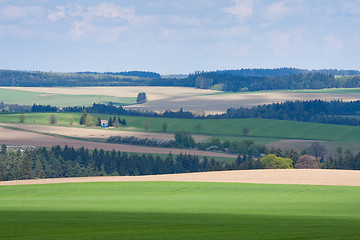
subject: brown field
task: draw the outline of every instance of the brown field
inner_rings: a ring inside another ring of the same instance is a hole
[[[60,183],[81,182],[110,182],[133,181],[175,181],[198,182],[227,182],[250,183],[281,184],[294,184],[317,185],[328,185],[351,186],[360,186],[360,171],[350,170],[337,170],[315,169],[268,169],[264,170],[242,170],[230,171],[208,172],[194,173],[174,174],[158,175],[136,176],[117,176],[95,177],[62,178],[54,179],[44,179],[22,180],[0,182],[0,186],[9,185],[40,184]]]
[[[37,133],[13,130],[4,128],[0,126],[0,144],[23,146],[32,146],[47,147],[51,147],[55,145],[60,145],[62,148],[66,145],[76,148],[84,147],[90,149],[103,149],[109,151],[113,150],[127,152],[143,153],[166,154],[172,153],[173,154],[177,154],[184,153],[194,155],[214,157],[219,157],[236,158],[236,156],[228,154],[221,153],[200,151],[184,149],[177,149],[161,148],[140,146],[121,144],[114,144],[98,142],[94,142],[82,140],[78,140],[65,138],[56,137]]]
[[[1,125],[14,127],[43,133],[51,134],[55,134],[69,137],[84,138],[88,139],[91,138],[102,139],[106,139],[112,136],[132,137],[131,136],[143,139],[148,138],[148,139],[167,140],[174,140],[174,134],[158,133],[141,132],[125,131],[120,131],[109,128],[107,129],[93,129],[74,127],[49,126],[43,125],[37,125],[15,124],[0,124]],[[209,138],[209,136],[201,135],[193,135],[196,142],[200,142],[205,140]]]
[[[257,105],[268,104],[275,102],[283,102],[289,100],[309,100],[313,99],[330,100],[342,99],[344,101],[359,100],[359,94],[315,93],[296,93],[287,91],[244,93],[238,93],[216,94],[221,92],[214,90],[189,88],[183,87],[152,87],[140,86],[138,87],[91,87],[53,88],[19,87],[1,87],[3,88],[28,91],[39,92],[46,94],[63,94],[86,95],[104,95],[120,97],[136,97],[139,92],[146,92],[148,99],[146,103],[137,105],[127,106],[128,108],[157,111],[174,110],[178,110],[181,108],[188,111],[198,112],[200,114],[221,113],[226,112],[227,108],[248,107]]]

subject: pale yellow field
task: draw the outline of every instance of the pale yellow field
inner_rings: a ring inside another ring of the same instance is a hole
[[[317,185],[327,185],[350,186],[360,186],[360,171],[350,170],[308,169],[264,169],[260,170],[243,170],[229,171],[207,172],[176,174],[157,175],[137,176],[116,176],[94,177],[63,178],[45,179],[21,180],[0,182],[0,186],[9,185],[42,184],[81,182],[118,182],[141,181],[164,181],[209,182],[227,182],[250,183],[281,184],[294,184]]]
[[[182,87],[154,87],[139,86],[135,87],[94,87],[48,88],[26,87],[1,87],[3,88],[28,91],[39,92],[46,94],[64,94],[87,95],[105,95],[119,97],[135,97],[140,92],[145,92],[149,101],[143,104],[127,106],[127,108],[156,111],[162,112],[168,110],[178,110],[182,108],[187,111],[191,111],[200,114],[206,114],[223,113],[229,108],[248,107],[265,104],[270,104],[274,102],[283,102],[289,100],[308,100],[319,99],[328,101],[341,99],[344,101],[352,101],[360,99],[360,95],[353,93],[342,94],[336,93],[307,93],[283,91],[273,92],[261,92],[233,93],[219,94],[219,91],[205,89],[201,89]]]

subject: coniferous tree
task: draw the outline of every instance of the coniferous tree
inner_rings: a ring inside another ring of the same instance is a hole
[[[80,126],[81,125],[85,125],[86,121],[87,114],[86,110],[83,110],[83,113],[79,121]]]

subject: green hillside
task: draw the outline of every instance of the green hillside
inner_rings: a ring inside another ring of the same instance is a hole
[[[6,239],[40,240],[45,239],[238,239],[357,239],[360,234],[360,210],[359,206],[360,188],[354,187],[244,184],[230,183],[131,182],[121,183],[90,183],[8,186],[0,187],[0,226],[1,238]]]
[[[339,125],[312,123],[282,120],[260,119],[216,119],[212,120],[198,119],[151,118],[124,116],[119,116],[127,120],[127,127],[121,127],[117,130],[145,131],[144,126],[145,121],[149,123],[149,132],[162,132],[162,123],[167,123],[168,127],[167,132],[173,133],[177,130],[185,130],[194,133],[208,134],[214,136],[219,136],[224,138],[229,137],[242,137],[242,128],[246,127],[250,129],[250,133],[248,138],[267,138],[269,141],[283,139],[297,139],[318,140],[331,141],[354,142],[360,142],[360,127]],[[25,123],[36,124],[48,124],[51,113],[25,113]],[[82,113],[55,113],[59,125],[69,125],[71,121],[77,124]],[[9,123],[19,123],[19,114],[6,114],[0,114],[0,122]],[[94,121],[99,117],[102,119],[108,119],[111,115],[102,115],[92,114]],[[196,127],[199,123],[201,128],[197,131]]]
[[[0,102],[3,102],[7,104],[15,104],[32,106],[34,103],[38,105],[50,105],[59,107],[78,106],[91,106],[94,102],[108,104],[106,103],[112,102],[117,105],[127,105],[136,103],[136,97],[118,97],[102,95],[81,95],[59,94],[55,94],[43,93],[27,91],[11,89],[0,89]]]

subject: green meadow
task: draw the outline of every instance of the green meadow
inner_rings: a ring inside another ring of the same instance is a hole
[[[0,187],[0,239],[9,239],[37,240],[46,239],[189,239],[331,239],[358,239],[360,235],[360,187],[289,185],[279,185],[224,183],[157,182],[119,182],[117,183],[83,183],[6,186]]]
[[[118,97],[102,95],[81,95],[59,94],[55,94],[43,93],[27,91],[11,89],[0,89],[1,101],[7,104],[31,105],[35,104],[40,105],[50,105],[59,107],[76,106],[91,106],[94,102],[108,104],[106,103],[112,102],[116,105],[127,105],[136,103],[136,97]]]
[[[168,125],[167,133],[173,133],[178,130],[185,130],[195,134],[204,134],[225,139],[244,138],[242,134],[242,128],[246,127],[250,129],[250,134],[246,138],[250,138],[256,141],[263,139],[263,143],[285,139],[318,140],[327,141],[350,142],[360,142],[360,127],[328,124],[324,124],[303,122],[280,120],[264,119],[194,119],[158,118],[137,117],[126,116],[119,116],[127,120],[127,127],[121,127],[117,129],[119,130],[144,131],[144,123],[147,122],[149,126],[148,132],[162,132],[162,124],[165,123]],[[49,118],[52,113],[24,113],[25,117],[25,123],[32,124],[49,124]],[[68,125],[72,122],[77,125],[82,113],[54,113],[59,125]],[[2,113],[0,116],[0,122],[7,123],[19,123],[19,114]],[[108,119],[111,115],[102,115],[92,114],[94,122],[99,117],[102,119]],[[200,125],[200,130],[196,129],[196,125]]]

